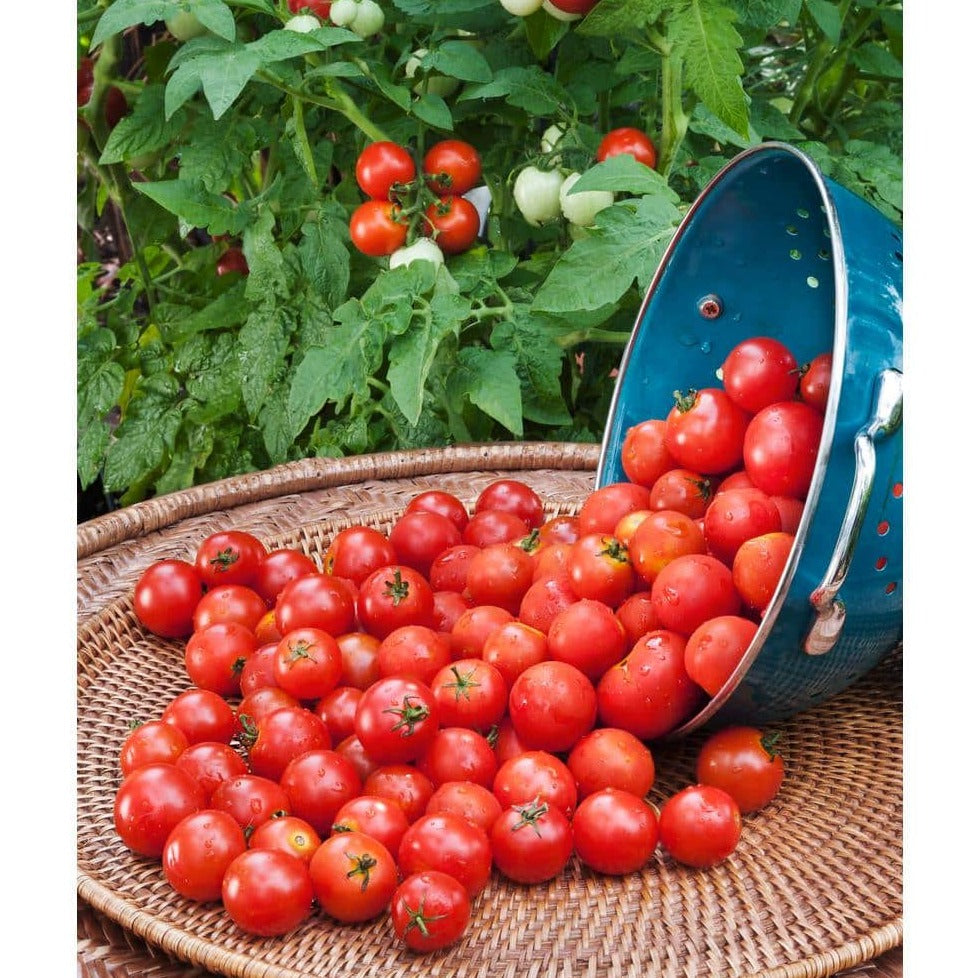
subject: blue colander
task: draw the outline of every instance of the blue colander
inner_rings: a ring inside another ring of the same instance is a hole
[[[673,391],[720,385],[717,372],[731,347],[752,336],[769,335],[786,343],[801,364],[828,350],[834,354],[829,397],[813,480],[785,571],[755,638],[723,689],[672,735],[679,736],[704,725],[776,722],[821,702],[860,678],[900,642],[902,631],[902,236],[899,228],[862,199],[822,175],[810,157],[788,144],[766,143],[743,152],[724,167],[691,206],[655,273],[621,362],[599,459],[597,486],[626,480],[620,457],[624,437],[631,426],[651,417],[664,418],[673,405]]]

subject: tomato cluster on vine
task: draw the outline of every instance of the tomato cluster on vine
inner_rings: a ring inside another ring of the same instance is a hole
[[[252,533],[232,528],[207,535],[191,559],[167,558],[148,566],[134,587],[133,608],[143,628],[181,642],[189,686],[129,734],[121,748],[113,824],[125,846],[159,862],[170,885],[188,900],[220,903],[238,928],[264,937],[286,934],[315,913],[344,924],[387,915],[395,937],[420,952],[457,942],[492,875],[526,884],[552,880],[574,860],[587,871],[617,876],[646,869],[657,853],[692,868],[715,865],[736,851],[746,816],[773,801],[785,773],[776,733],[743,726],[720,729],[703,740],[686,788],[657,798],[653,743],[685,721],[726,683],[753,639],[786,560],[811,478],[832,371],[829,353],[802,367],[779,341],[757,336],[735,347],[723,363],[721,387],[682,393],[669,417],[636,424],[625,436],[620,458],[628,479],[590,492],[575,511],[548,514],[543,498],[526,482],[501,477],[485,487],[471,505],[443,489],[420,491],[386,527],[356,524],[338,530],[319,556],[292,548],[269,549]]]
[[[480,226],[480,215],[474,204],[464,195],[476,187],[481,177],[481,159],[476,149],[464,140],[448,139],[437,142],[426,151],[419,168],[409,149],[390,141],[378,141],[367,146],[358,156],[355,166],[356,183],[368,199],[354,210],[350,220],[350,233],[354,246],[364,254],[374,257],[391,256],[392,268],[402,263],[399,259],[417,257],[436,261],[468,250],[476,241]],[[430,241],[437,245],[437,251],[430,249]],[[405,255],[401,250],[416,249]]]

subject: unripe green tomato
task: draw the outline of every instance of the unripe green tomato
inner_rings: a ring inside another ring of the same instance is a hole
[[[559,194],[560,208],[565,218],[574,225],[585,227],[593,225],[596,214],[601,210],[611,205],[614,201],[614,194],[609,191],[587,191],[571,194],[570,191],[580,178],[580,173],[573,172],[566,177],[561,185]]]
[[[549,126],[544,132],[541,138],[541,151],[546,154],[551,153],[557,146],[565,133],[564,128],[558,124],[554,123]]]
[[[356,17],[358,10],[358,3],[354,0],[335,0],[330,7],[329,17],[334,26],[347,27],[351,25]]]
[[[300,33],[307,33],[317,29],[322,25],[318,18],[312,15],[307,14],[294,16],[284,24],[284,29]]]
[[[385,21],[385,16],[381,7],[373,0],[361,0],[355,16],[349,28],[363,39],[379,32],[383,28]]]
[[[178,40],[184,42],[206,33],[207,29],[192,12],[182,10],[165,20],[165,24],[169,32]]]
[[[555,6],[548,0],[542,0],[541,7],[546,13],[558,20],[570,22],[581,18],[581,14],[562,10]]]
[[[415,261],[427,261],[440,266],[444,263],[444,256],[441,250],[435,242],[428,238],[421,238],[412,244],[403,247],[394,252],[390,257],[389,263],[391,269],[408,265]]]
[[[532,14],[541,8],[543,0],[499,0],[504,9],[511,14],[521,17],[526,17]]]
[[[538,226],[557,219],[560,215],[560,190],[563,180],[563,174],[557,169],[545,171],[529,165],[519,173],[514,183],[513,194],[515,202],[525,220],[533,226]]]
[[[456,79],[438,74],[429,74],[412,87],[412,91],[416,94],[430,93],[444,98],[454,93],[458,89],[460,82]],[[421,60],[429,51],[425,48],[419,48],[414,51],[405,64],[405,77],[410,80],[414,78],[421,64]]]

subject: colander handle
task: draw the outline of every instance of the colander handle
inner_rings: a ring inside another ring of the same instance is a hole
[[[821,655],[831,650],[837,642],[846,618],[845,604],[837,596],[846,579],[868,509],[876,471],[876,438],[891,434],[899,428],[902,422],[903,396],[902,371],[889,367],[878,376],[874,414],[853,439],[856,464],[853,484],[838,538],[822,583],[811,593],[810,600],[815,612],[815,618],[803,643],[803,650],[810,655]]]

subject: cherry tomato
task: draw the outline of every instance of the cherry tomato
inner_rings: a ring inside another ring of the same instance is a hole
[[[202,790],[190,775],[170,763],[145,765],[136,769],[125,778],[117,790],[114,801],[113,818],[116,833],[127,848],[140,855],[159,858],[163,851],[167,838],[176,825],[186,816],[201,809],[206,803]]]
[[[425,809],[425,814],[449,813],[462,817],[488,834],[494,821],[502,812],[502,806],[492,791],[482,786],[466,781],[444,782],[436,788]]]
[[[557,543],[573,543],[580,537],[579,520],[576,515],[562,514],[546,520],[539,528],[539,538],[542,547]]]
[[[411,512],[405,512],[394,522],[388,538],[395,552],[395,563],[401,563],[413,568],[427,577],[432,563],[444,550],[461,544],[461,532],[449,516],[426,510],[416,510]]]
[[[238,705],[237,716],[238,726],[244,734],[243,738],[246,742],[249,735],[248,731],[255,727],[271,713],[278,709],[286,706],[293,707],[301,707],[298,699],[280,687],[276,685],[255,690],[243,697]]]
[[[216,810],[204,809],[185,816],[172,830],[168,836],[161,855],[162,869],[167,880],[180,895],[197,902],[217,901],[221,898],[223,877],[231,862],[247,848],[244,832],[236,820],[229,814]]]
[[[553,878],[559,874],[567,864],[573,851],[573,837],[570,823],[565,815],[545,802],[530,801],[504,810],[489,832],[495,866],[503,876],[520,883],[539,883]]]
[[[480,215],[476,207],[466,197],[450,195],[442,197],[436,202],[430,205],[425,212],[426,224],[423,229],[425,234],[431,235],[440,249],[447,255],[459,254],[469,249],[477,238],[480,225]]]
[[[380,641],[377,637],[361,631],[352,631],[336,637],[342,659],[341,684],[351,686],[361,690],[366,689],[380,678],[377,657]]]
[[[358,703],[355,720],[356,735],[371,758],[382,764],[405,763],[419,758],[430,745],[438,729],[437,703],[429,687],[416,680],[394,676],[381,679],[366,690]]]
[[[750,414],[755,414],[763,408],[773,403],[793,399],[798,388],[798,364],[790,349],[781,342],[771,337],[751,337],[739,343],[729,352],[721,367],[723,388],[737,406]]]
[[[407,625],[422,625],[430,628],[433,623],[433,592],[424,575],[405,565],[397,564],[380,568],[371,573],[361,585],[356,605],[357,614],[362,628],[382,640],[397,628]]]
[[[757,612],[763,612],[773,596],[786,566],[795,539],[793,535],[780,531],[755,537],[745,542],[738,550],[733,560],[732,581],[737,592],[747,606]]]
[[[355,166],[355,178],[360,189],[370,198],[383,201],[388,200],[395,185],[405,185],[414,180],[416,173],[414,160],[406,149],[390,141],[377,141],[367,146],[358,156]]]
[[[799,392],[801,399],[824,415],[827,406],[832,368],[832,353],[822,353],[800,368]]]
[[[211,808],[226,812],[236,819],[249,837],[253,830],[278,813],[290,814],[287,794],[277,781],[253,774],[244,774],[221,782],[212,794],[209,804]]]
[[[195,565],[201,579],[208,588],[223,584],[238,584],[251,587],[254,581],[258,565],[266,554],[266,546],[251,533],[239,530],[228,530],[211,533],[199,545],[195,558]]]
[[[462,614],[472,606],[471,600],[458,591],[440,591],[436,590],[433,594],[433,626],[435,630],[449,636],[455,623]]]
[[[414,679],[427,685],[431,683],[437,673],[451,662],[452,657],[450,636],[423,625],[405,625],[395,629],[383,638],[378,649],[378,668],[381,677],[397,676]]]
[[[577,601],[556,615],[547,634],[547,647],[552,659],[570,664],[578,669],[593,682],[598,681],[602,675],[627,653],[626,630],[610,606],[600,601],[586,598]]]
[[[195,609],[204,592],[202,579],[194,566],[183,560],[165,559],[154,563],[141,574],[135,586],[133,597],[134,612],[141,625],[154,634],[167,638],[180,638],[190,635],[193,630],[193,617]]]
[[[138,725],[128,734],[120,750],[120,771],[124,777],[136,769],[154,763],[174,763],[190,744],[184,733],[177,727],[159,720],[151,720]]]
[[[371,199],[359,205],[354,211],[350,219],[349,228],[352,242],[356,248],[364,254],[373,257],[388,256],[406,243],[408,225],[399,220],[401,209],[399,205],[382,200]]]
[[[520,623],[531,629],[533,634],[539,633],[545,638],[558,614],[579,600],[570,583],[569,576],[555,579],[545,578],[537,580],[529,587],[521,600],[518,615]],[[538,661],[544,656],[536,656],[534,661]],[[483,656],[488,658],[484,650]]]
[[[629,558],[628,547],[611,534],[590,533],[582,536],[572,545],[567,568],[572,589],[579,598],[595,600],[613,608],[622,602],[635,589],[635,574]]]
[[[453,591],[461,593],[465,590],[468,566],[472,559],[482,548],[469,544],[460,543],[446,548],[432,561],[428,573],[429,582],[434,591]]]
[[[361,794],[343,804],[335,816],[332,828],[332,833],[349,832],[360,832],[382,843],[396,860],[399,844],[410,824],[404,810],[396,801],[384,797]]]
[[[516,732],[522,742],[529,748],[557,752],[569,750],[586,733],[593,728],[597,715],[597,699],[595,689],[586,675],[579,668],[553,659],[527,667],[517,678],[509,693],[509,714]]]
[[[574,850],[585,865],[599,873],[610,875],[623,875],[639,870],[647,864],[658,844],[658,823],[653,808],[641,798],[629,792],[609,787],[588,795],[576,809],[572,821]]]
[[[190,775],[201,788],[208,806],[214,793],[223,781],[248,773],[248,767],[241,755],[226,743],[203,741],[187,747],[176,760],[175,765]]]
[[[405,508],[405,512],[413,512],[420,510],[435,512],[445,516],[452,520],[461,533],[469,521],[469,514],[465,505],[457,496],[442,490],[425,490],[412,498]]]
[[[489,787],[497,770],[496,756],[486,737],[471,728],[444,726],[437,731],[430,745],[415,762],[419,770],[423,772],[436,787],[450,781],[467,781]]]
[[[661,510],[654,512],[636,528],[629,546],[629,556],[637,575],[651,584],[669,563],[681,556],[706,552],[707,546],[704,533],[693,518],[677,511]]]
[[[274,660],[277,649],[278,639],[269,642],[262,644],[247,658],[241,668],[239,676],[240,695],[244,696],[263,688],[278,686],[274,672]]]
[[[540,527],[544,521],[544,509],[542,499],[534,489],[524,482],[512,479],[499,479],[491,483],[482,490],[477,498],[473,508],[474,515],[489,510],[512,513],[524,521],[529,528]]]
[[[230,742],[237,729],[235,712],[225,699],[213,691],[194,688],[180,693],[167,704],[161,716],[164,722],[173,724],[181,729],[190,744],[206,741]]]
[[[658,574],[651,588],[651,598],[656,615],[663,628],[688,636],[704,621],[723,615],[735,615],[741,610],[741,601],[731,570],[717,558],[704,554],[691,554],[676,558]]]
[[[532,557],[524,550],[512,543],[492,543],[480,549],[469,561],[466,576],[466,590],[476,605],[493,605],[503,608],[514,616],[518,613],[523,596],[532,583],[534,568]]]
[[[719,493],[707,509],[703,523],[703,531],[709,553],[730,565],[741,544],[752,537],[782,529],[781,511],[769,495],[756,488],[736,488]]]
[[[615,614],[621,623],[625,631],[626,641],[626,649],[631,647],[643,636],[648,632],[660,627],[654,608],[649,591],[640,591],[630,596],[615,610]]]
[[[804,500],[783,496],[770,496],[771,501],[777,506],[781,519],[781,530],[788,533],[796,534],[800,524],[805,504]]]
[[[295,14],[299,14],[303,9],[307,9],[321,20],[325,21],[328,17],[330,8],[332,4],[332,0],[288,0],[288,7],[291,13]]]
[[[497,763],[501,765],[511,758],[527,752],[528,748],[521,742],[508,716],[504,716],[503,720],[490,732],[487,738],[493,746],[497,759]]]
[[[718,731],[710,736],[701,746],[697,756],[696,777],[699,783],[723,789],[733,798],[742,814],[753,812],[770,803],[780,790],[784,776],[784,762],[777,746],[781,735],[779,731],[766,732],[747,726],[733,726]]]
[[[625,658],[607,671],[598,683],[597,690],[599,716],[604,725],[624,729],[644,741],[656,739],[673,729],[691,714],[700,701],[702,692],[686,672],[684,662],[685,636],[665,629],[657,629],[640,639]]]
[[[462,537],[463,543],[470,544],[480,548],[499,543],[515,542],[525,537],[529,532],[530,528],[526,521],[514,513],[501,510],[491,509],[474,513],[467,524]]]
[[[540,551],[536,560],[536,567],[534,573],[534,582],[545,580],[559,581],[571,587],[569,568],[570,558],[574,542],[559,542],[546,545]],[[579,533],[576,539],[581,539]]]
[[[539,750],[528,750],[508,759],[501,764],[493,780],[492,791],[500,805],[504,809],[536,800],[547,803],[570,820],[577,804],[578,794],[575,779],[567,765],[552,753]]]
[[[621,519],[630,512],[648,508],[648,488],[634,483],[611,483],[593,491],[585,499],[577,516],[580,536],[595,533],[611,534]]]
[[[599,144],[596,154],[597,161],[602,162],[612,157],[623,154],[631,155],[638,161],[654,169],[657,161],[657,154],[654,144],[644,132],[632,127],[622,127],[610,131],[604,136]],[[591,0],[557,0],[555,5],[565,9],[561,5],[570,3],[587,4]]]
[[[708,785],[690,785],[669,798],[660,808],[659,825],[661,845],[676,861],[692,867],[703,868],[717,864],[732,854],[738,844],[741,832],[741,814],[734,799],[724,790]]]
[[[336,744],[354,733],[354,721],[356,708],[363,691],[352,686],[338,686],[317,701],[313,710],[326,725],[333,743]]]
[[[309,627],[321,630],[334,637],[353,630],[355,620],[355,603],[349,589],[337,577],[318,573],[300,577],[286,584],[280,593],[276,603],[275,612],[276,624],[283,637],[293,630]]]
[[[507,708],[508,688],[503,673],[489,661],[483,658],[467,658],[457,660],[443,667],[432,679],[430,684],[437,706],[440,723],[446,727],[465,727],[478,731],[487,731],[502,718]]]
[[[318,569],[313,559],[297,549],[281,548],[267,553],[260,562],[256,571],[253,588],[269,606],[273,606],[285,585],[299,577],[318,573]]]
[[[655,766],[652,754],[648,747],[633,734],[625,730],[612,727],[601,727],[590,732],[575,745],[568,756],[566,764],[574,779],[579,797],[583,798],[605,788],[614,788],[643,798],[647,795],[655,781]]]
[[[455,139],[448,139],[435,143],[425,154],[422,168],[430,188],[438,195],[452,194],[461,196],[476,186],[481,176],[481,160],[477,150],[470,144],[464,141]]]
[[[184,661],[187,675],[198,688],[210,690],[223,697],[235,696],[240,692],[240,674],[245,663],[258,646],[254,633],[244,625],[233,620],[216,622],[195,631],[188,641],[185,650]]]
[[[666,424],[663,419],[649,419],[627,428],[621,447],[621,462],[624,473],[631,482],[651,489],[660,476],[676,465],[665,444],[665,434]]]
[[[740,464],[748,417],[721,388],[703,388],[675,394],[675,404],[667,416],[665,437],[668,450],[677,460],[682,467],[708,475],[726,472]]]
[[[274,813],[272,817],[257,827],[248,837],[248,847],[254,849],[276,849],[287,853],[299,859],[308,865],[322,841],[319,834],[307,821],[294,815]]]
[[[387,798],[397,803],[403,810],[410,824],[423,815],[435,788],[430,779],[414,766],[409,764],[393,764],[380,766],[370,773],[363,783],[363,793]]]
[[[445,873],[461,883],[470,899],[474,899],[489,881],[492,868],[492,852],[486,832],[459,816],[449,813],[425,814],[410,826],[400,842],[397,858],[398,868],[403,876],[431,870]]]
[[[714,481],[708,477],[684,468],[671,468],[661,475],[650,489],[649,506],[650,510],[668,510],[681,512],[694,519],[703,517],[714,496]]]
[[[706,620],[691,633],[687,642],[684,657],[684,663],[689,676],[711,696],[716,695],[736,668],[757,632],[758,625],[746,618],[734,615],[723,615]]]
[[[381,766],[369,758],[358,738],[354,734],[345,738],[335,746],[335,751],[353,764],[364,785],[368,777]]]
[[[218,584],[209,589],[201,598],[194,611],[193,619],[195,631],[200,631],[215,623],[237,622],[253,634],[259,622],[268,610],[263,600],[252,588],[238,584]]]
[[[358,525],[341,529],[331,541],[324,558],[324,571],[336,577],[350,579],[358,588],[373,571],[398,562],[395,549],[387,537],[376,528]]]
[[[237,856],[228,867],[222,883],[222,900],[225,911],[237,926],[248,933],[267,937],[283,935],[294,929],[311,914],[314,892],[309,870],[304,862],[296,857],[277,849],[249,849]]]
[[[387,910],[398,883],[398,872],[394,858],[381,841],[361,832],[351,831],[339,833],[325,840],[314,853],[309,868],[316,899],[322,909],[328,916],[345,923],[361,922],[375,918]]]
[[[304,627],[289,631],[277,644],[274,665],[275,680],[280,687],[300,700],[313,700],[323,697],[336,687],[342,674],[342,656],[337,641],[328,633],[318,628]]]
[[[476,605],[461,614],[453,626],[450,635],[453,658],[483,658],[483,650],[490,635],[503,625],[516,620],[513,614],[505,609],[492,605]],[[492,662],[499,667],[499,662]]]
[[[318,716],[304,707],[285,706],[273,711],[259,721],[255,730],[244,739],[248,750],[248,760],[253,773],[277,781],[294,758],[311,750],[331,749],[331,742],[327,728]]]
[[[757,487],[770,495],[788,496],[803,500],[807,495],[816,464],[824,417],[819,411],[803,401],[786,401],[769,405],[752,418],[743,439],[743,455],[744,467],[751,480]]]
[[[397,888],[391,899],[391,919],[396,937],[414,951],[425,952],[447,947],[460,939],[468,924],[471,914],[471,904],[463,885],[447,874],[432,869],[408,876]]]
[[[328,835],[336,815],[343,805],[361,793],[362,782],[352,763],[340,754],[330,749],[313,749],[299,754],[290,761],[280,776],[279,781],[289,800],[289,812],[306,820],[322,836]]]
[[[246,257],[240,247],[234,246],[228,248],[217,260],[215,264],[215,274],[220,277],[228,274],[235,273],[245,276],[249,275],[250,269]]]

